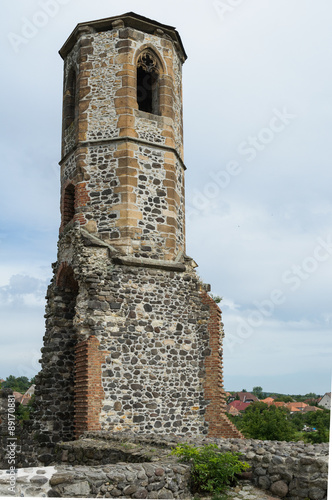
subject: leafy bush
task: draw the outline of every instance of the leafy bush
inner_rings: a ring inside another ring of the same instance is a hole
[[[16,410],[16,416],[19,422],[23,425],[23,421],[26,421],[30,419],[30,415],[35,397],[33,394],[30,400],[26,406],[24,406],[21,404],[19,404]]]
[[[314,443],[329,442],[330,416],[330,411],[326,409],[319,409],[318,411],[314,411],[303,413],[298,412],[294,413],[291,417],[291,421],[294,426],[297,430],[300,435],[300,439],[306,442]],[[312,428],[316,428],[316,432],[302,432],[305,425]]]
[[[211,444],[200,447],[191,446],[187,444],[179,444],[172,450],[172,454],[180,457],[180,461],[191,463],[192,467],[191,472],[191,488],[193,493],[203,491],[219,493],[236,481],[236,475],[249,467],[248,464],[239,460],[240,453],[232,453],[228,452],[224,453],[219,452],[217,445]]]
[[[303,433],[304,437],[303,436],[304,441],[309,443],[314,444],[329,442],[329,431],[323,428],[318,428],[315,432]]]
[[[247,407],[241,419],[239,420],[238,425],[241,431],[246,437],[263,440],[267,440],[292,441],[295,437],[295,426],[292,424],[289,410],[282,408],[278,408],[272,405],[269,408],[267,404],[260,402],[254,402]]]
[[[9,375],[6,379],[1,385],[2,388],[10,388],[14,391],[20,392],[20,393],[24,394],[29,388],[32,384],[32,379],[30,382],[29,380],[26,376],[16,377],[12,375]]]

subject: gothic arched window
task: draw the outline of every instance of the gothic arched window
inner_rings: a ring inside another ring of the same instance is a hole
[[[71,70],[68,76],[66,88],[64,98],[64,121],[65,129],[67,129],[73,122],[75,118],[76,96],[76,74],[74,70]]]
[[[137,101],[139,110],[154,114],[159,114],[159,65],[156,57],[151,51],[147,50],[140,54],[137,63]]]

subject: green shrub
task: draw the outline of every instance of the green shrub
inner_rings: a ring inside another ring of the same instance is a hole
[[[32,395],[32,396],[30,400],[26,406],[24,406],[21,404],[19,404],[16,410],[16,417],[22,426],[23,425],[23,421],[26,421],[30,419],[30,416],[32,409],[33,404],[35,399],[35,395]]]
[[[191,446],[187,444],[180,444],[172,450],[172,454],[180,457],[180,462],[187,462],[192,465],[191,472],[191,489],[193,493],[206,491],[218,493],[222,491],[228,486],[237,481],[235,475],[250,467],[248,464],[239,460],[240,453],[232,453],[228,452],[224,453],[219,452],[217,445],[211,444],[200,447]]]

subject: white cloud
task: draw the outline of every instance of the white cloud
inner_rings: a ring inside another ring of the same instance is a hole
[[[44,296],[45,296],[48,280],[43,280],[27,275],[16,274],[11,277],[8,285],[0,287],[0,307],[9,307],[11,306],[15,308],[19,305],[22,307],[26,306],[31,307],[39,307],[45,304]]]

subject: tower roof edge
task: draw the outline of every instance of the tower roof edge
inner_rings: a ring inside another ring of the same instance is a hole
[[[174,42],[177,42],[179,51],[182,57],[182,63],[188,58],[184,48],[181,38],[176,28],[163,24],[132,12],[129,12],[124,14],[92,21],[85,22],[77,24],[75,28],[59,51],[60,56],[64,59],[75,44],[77,40],[78,34],[83,29],[91,29],[97,32],[105,31],[113,29],[113,23],[116,21],[121,21],[124,23],[124,27],[130,27],[148,33],[154,33],[156,29],[160,29],[167,35],[171,37]]]

